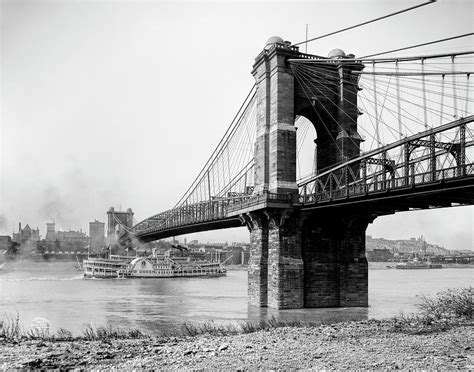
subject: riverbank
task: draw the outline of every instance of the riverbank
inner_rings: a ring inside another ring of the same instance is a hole
[[[139,339],[124,339],[93,341],[84,340],[64,341],[0,341],[0,368],[5,369],[25,368],[30,369],[58,368],[115,369],[122,370],[141,369],[190,369],[194,370],[211,369],[331,369],[440,369],[445,370],[474,368],[474,358],[472,346],[474,342],[472,324],[458,325],[446,330],[437,330],[418,334],[397,331],[392,320],[349,322],[330,325],[274,328],[270,330],[247,334],[220,336],[206,334],[193,337],[147,337]]]

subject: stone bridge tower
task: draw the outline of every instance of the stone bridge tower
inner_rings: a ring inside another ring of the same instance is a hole
[[[341,50],[333,51],[330,59],[302,54],[296,47],[278,37],[271,37],[263,50],[257,57],[252,72],[257,84],[257,137],[255,147],[255,193],[267,194],[267,203],[264,208],[246,213],[244,217],[251,234],[251,252],[249,278],[249,300],[252,305],[280,308],[367,306],[368,302],[367,262],[365,256],[365,230],[371,218],[350,210],[309,211],[292,207],[290,202],[274,204],[271,200],[288,200],[299,194],[296,179],[296,129],[294,125],[296,115],[303,115],[313,123],[317,134],[317,161],[318,171],[359,155],[361,138],[357,132],[357,79],[351,71],[363,69],[363,64],[346,58]],[[295,77],[290,64],[295,58],[313,61],[318,72],[310,83],[310,93],[302,87]]]
[[[129,208],[125,211],[117,211],[111,206],[107,212],[107,243],[115,243],[119,235],[124,232],[123,226],[127,228],[132,228],[133,224],[133,218],[134,214],[131,208]]]

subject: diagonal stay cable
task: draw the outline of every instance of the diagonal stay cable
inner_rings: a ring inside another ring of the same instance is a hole
[[[323,95],[331,104],[338,108],[340,107],[335,103],[320,89],[314,84],[310,81],[314,79],[308,79],[307,77],[310,76],[312,72],[314,73],[315,71],[309,71],[309,70],[305,72],[301,71],[300,72],[301,74],[306,77],[307,79],[311,85],[313,87],[317,90],[319,94]],[[351,121],[356,124],[357,124],[357,120],[350,116],[345,110],[341,109],[341,112]],[[324,105],[323,106],[323,107],[326,111],[328,113],[339,128],[340,130],[344,130],[343,128],[327,109],[326,109]],[[343,97],[344,98],[342,99],[351,104],[357,108],[357,106],[350,102],[350,101]],[[334,93],[337,93],[335,89],[333,88],[328,87],[328,89]],[[356,145],[357,145],[356,140],[355,142],[353,138],[349,139]]]

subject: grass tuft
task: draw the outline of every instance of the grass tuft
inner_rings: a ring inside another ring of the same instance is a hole
[[[75,337],[70,330],[63,328],[59,328],[55,334],[50,333],[49,327],[45,327],[33,326],[27,329],[22,329],[20,322],[20,317],[18,313],[15,315],[5,314],[3,318],[0,322],[0,338],[9,342],[13,341],[30,340],[55,341],[91,340],[96,340],[131,339],[138,339],[147,337],[148,336],[138,329],[124,329],[110,326],[100,326],[95,328],[90,325],[85,325],[81,335]]]
[[[411,314],[409,315],[402,313],[398,316],[390,319],[392,331],[413,334],[422,334],[438,332],[447,330],[465,321],[470,321],[473,316],[474,303],[473,298],[473,287],[453,289],[447,289],[440,292],[434,297],[423,295],[421,297],[421,301],[417,306],[422,311],[418,314]]]
[[[269,330],[282,327],[313,327],[321,324],[322,323],[306,322],[294,319],[279,319],[273,316],[269,317],[269,318],[256,321],[243,321],[236,324],[224,324],[226,325],[217,324],[211,321],[197,324],[186,322],[181,326],[181,333],[186,336],[192,336],[192,337],[205,334],[226,336],[227,335],[231,335],[252,333],[264,330]]]
[[[86,324],[84,327],[81,338],[87,340],[94,340],[107,341],[117,339],[137,339],[147,337],[138,329],[132,329],[126,330],[109,325],[107,326],[101,326],[94,328],[90,325]]]
[[[1,334],[5,339],[10,340],[15,340],[21,338],[22,334],[20,323],[20,317],[18,311],[15,316],[8,314],[4,314],[4,318],[1,322]]]
[[[472,319],[474,310],[474,291],[472,286],[467,288],[453,289],[449,289],[437,293],[436,297],[431,297],[423,295],[421,297],[422,302],[418,306],[421,310],[423,314],[436,320],[449,319]]]

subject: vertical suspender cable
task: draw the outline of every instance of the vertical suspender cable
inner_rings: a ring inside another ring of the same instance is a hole
[[[421,60],[422,84],[423,104],[424,123],[425,129],[426,131],[428,128],[427,110],[426,95],[426,91],[425,72],[425,61],[423,57]]]
[[[440,124],[441,126],[443,122],[444,104],[444,98],[445,80],[445,76],[443,73],[442,78],[441,92],[440,113]]]
[[[395,61],[396,77],[396,89],[397,109],[397,119],[398,123],[399,139],[401,140],[403,135],[402,134],[401,110],[400,86],[399,75],[399,61],[397,60]],[[403,148],[401,148],[401,151],[403,151]],[[403,153],[400,155],[403,156]]]
[[[231,174],[230,157],[229,150],[229,146],[227,146],[227,163],[228,173],[229,181],[227,182],[231,182],[232,178]],[[236,151],[239,151],[239,148],[237,147]]]
[[[452,69],[453,75],[452,73],[453,87],[453,101],[454,113],[454,117],[457,118],[457,98],[456,79],[456,75],[454,74],[455,70],[455,66],[454,64],[455,60],[455,56],[454,55],[451,57],[452,61]]]
[[[466,91],[465,106],[464,113],[464,117],[466,117],[468,112],[469,93],[469,81],[470,75],[471,74],[467,73]]]
[[[207,172],[208,186],[208,191],[209,201],[211,201],[211,191],[210,178],[209,171]]]
[[[373,82],[374,98],[375,118],[376,130],[376,134],[377,146],[381,146],[380,140],[379,125],[378,106],[377,92],[376,85],[375,63],[375,61],[372,62],[373,66],[373,73],[374,71],[373,78]]]
[[[395,61],[396,73],[396,89],[397,95],[396,93],[397,99],[397,115],[398,121],[399,139],[402,139],[402,133],[401,112],[401,105],[400,92],[399,71],[399,64],[398,60]]]

